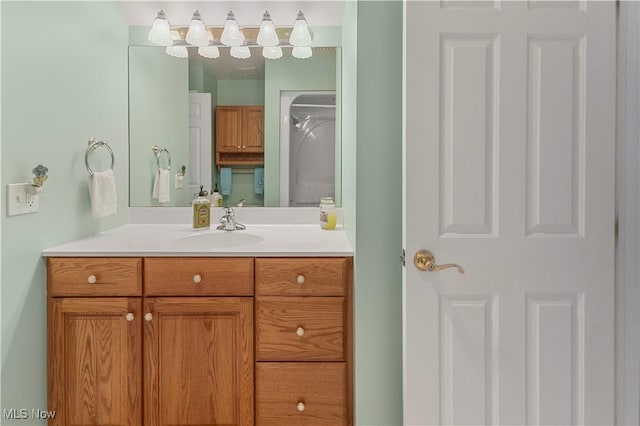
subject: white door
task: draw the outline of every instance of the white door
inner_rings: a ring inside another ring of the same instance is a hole
[[[404,280],[404,422],[409,425],[444,424],[590,424],[611,425],[614,420],[614,193],[615,108],[615,4],[611,1],[441,1],[405,1],[405,176],[404,235],[407,261]],[[464,267],[464,275],[454,268],[421,272],[412,261],[418,250],[430,250],[437,264],[454,263]]]
[[[189,189],[191,195],[199,193],[200,185],[203,185],[205,190],[209,192],[212,190],[212,170],[213,166],[212,149],[212,113],[211,94],[190,92],[189,95],[189,166],[192,170],[187,170]]]

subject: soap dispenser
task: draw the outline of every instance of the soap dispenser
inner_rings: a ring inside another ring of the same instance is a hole
[[[193,201],[193,229],[206,229],[210,228],[210,201],[207,197],[207,192],[203,190],[203,186],[201,184],[200,191],[197,197]]]
[[[212,196],[211,202],[214,207],[222,207],[223,205],[223,198],[219,191],[218,192],[218,187],[217,183],[215,183],[215,187],[213,191]]]

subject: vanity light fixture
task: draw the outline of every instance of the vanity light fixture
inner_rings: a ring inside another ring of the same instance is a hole
[[[265,11],[262,20],[260,24],[260,29],[257,38],[257,44],[264,47],[273,47],[278,46],[279,42],[278,36],[276,32],[275,26],[268,11]]]
[[[211,45],[200,47],[198,49],[198,54],[203,57],[210,59],[214,59],[219,58],[220,54],[218,47],[210,44]],[[214,41],[214,38],[210,31],[207,31],[208,37],[210,43]]]
[[[165,12],[161,9],[157,14],[156,18],[153,23],[152,27],[148,35],[148,40],[157,45],[164,46],[171,46],[173,43],[170,32],[170,28],[168,20],[166,18]]]
[[[209,38],[207,34],[208,32],[205,27],[204,23],[198,10],[196,10],[193,15],[185,39],[186,42],[192,45],[200,47],[209,46]]]
[[[312,42],[312,32],[307,23],[304,13],[300,10],[294,23],[293,29],[289,40],[290,44],[295,47],[310,47]]]
[[[226,46],[235,47],[243,45],[244,41],[244,35],[240,29],[237,21],[232,11],[229,11],[227,18],[224,24],[224,28],[221,37],[221,42]]]
[[[165,53],[171,56],[178,58],[188,58],[188,54],[187,47],[183,44],[179,44],[183,41],[178,30],[171,30],[171,36],[173,45],[165,47]],[[176,40],[178,44],[175,44]]]
[[[312,55],[312,51],[311,47],[306,47],[294,46],[292,50],[292,56],[298,59],[306,59],[311,57]]]
[[[262,56],[268,59],[277,59],[283,56],[282,46],[292,47],[292,56],[301,59],[305,59],[313,56],[311,46],[313,38],[313,32],[308,25],[304,14],[300,9],[298,13],[292,29],[284,28],[277,30],[268,11],[264,11],[259,30],[253,27],[248,30],[251,38],[245,42],[245,36],[236,19],[232,10],[228,12],[220,37],[220,42],[215,42],[213,33],[220,34],[220,28],[206,28],[199,11],[194,12],[188,29],[180,27],[170,28],[165,12],[160,10],[147,37],[153,44],[166,46],[166,53],[174,57],[185,58],[189,56],[187,46],[197,46],[199,55],[206,58],[214,59],[220,57],[219,46],[225,46],[230,47],[230,55],[235,58],[242,59],[249,58],[251,54],[250,47],[262,46]],[[290,33],[289,41],[281,41],[279,36]]]
[[[263,57],[269,59],[278,59],[282,57],[283,56],[283,52],[281,47],[279,46],[275,46],[273,47],[263,47],[262,52]]]
[[[252,55],[248,46],[235,46],[230,48],[230,54],[233,58],[240,59],[246,59],[248,58]]]

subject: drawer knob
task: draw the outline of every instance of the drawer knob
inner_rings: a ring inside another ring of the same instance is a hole
[[[127,313],[126,316],[126,320],[130,322],[134,320],[135,317],[133,313]]]
[[[306,408],[304,403],[303,402],[299,402],[297,405],[297,410],[300,412],[304,412]]]
[[[147,321],[151,321],[153,319],[153,315],[150,313],[146,313],[144,317],[145,320]]]
[[[193,280],[195,284],[201,283],[202,279],[201,275],[199,274],[197,274],[193,276]]]
[[[301,274],[297,276],[297,283],[300,284],[304,284],[305,282],[305,276]]]
[[[97,280],[95,275],[89,275],[87,280],[89,284],[95,284]]]
[[[296,331],[296,334],[300,337],[304,336],[305,332],[304,328],[302,327],[298,327]]]

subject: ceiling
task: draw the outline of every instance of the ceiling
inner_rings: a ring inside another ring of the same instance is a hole
[[[219,27],[223,26],[228,11],[232,9],[241,27],[258,27],[265,9],[269,11],[276,26],[292,26],[298,11],[303,10],[310,26],[341,26],[342,20],[344,0],[337,1],[333,0],[259,1],[242,0],[238,1],[151,1],[139,0],[135,1],[116,1],[128,25],[136,25],[151,26],[158,10],[162,9],[166,12],[167,18],[172,26],[188,26],[194,11],[199,10],[205,25]]]

